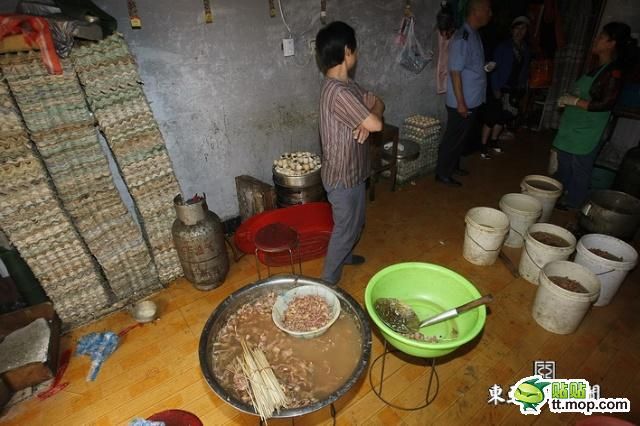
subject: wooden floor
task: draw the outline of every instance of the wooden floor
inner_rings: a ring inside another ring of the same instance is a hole
[[[431,177],[419,179],[391,194],[387,181],[382,181],[377,188],[377,199],[368,205],[366,228],[357,252],[366,256],[367,262],[362,266],[346,268],[341,285],[362,303],[365,286],[374,273],[391,264],[407,261],[432,262],[451,268],[471,280],[482,293],[489,292],[495,296],[483,333],[478,339],[437,364],[440,383],[439,393],[431,405],[419,411],[405,411],[392,408],[381,401],[371,390],[367,375],[346,395],[336,402],[337,425],[409,425],[572,424],[583,416],[551,414],[545,407],[541,416],[522,416],[515,405],[488,405],[489,387],[496,383],[505,390],[519,379],[532,374],[533,360],[554,360],[557,378],[583,378],[600,385],[602,397],[628,397],[635,411],[617,416],[636,422],[640,420],[640,357],[640,274],[637,270],[628,278],[610,306],[592,309],[576,333],[567,336],[553,335],[535,324],[530,312],[536,287],[522,279],[514,279],[502,263],[486,267],[473,266],[462,258],[465,212],[473,206],[497,206],[501,195],[519,191],[519,181],[527,174],[544,172],[550,135],[520,133],[517,140],[506,143],[506,152],[490,161],[472,157],[466,164],[472,175],[463,179],[463,188],[450,188],[436,185]],[[199,369],[197,347],[203,325],[216,306],[231,292],[256,280],[254,257],[248,255],[232,266],[224,286],[209,292],[198,292],[181,279],[153,297],[161,308],[159,321],[133,330],[125,337],[116,352],[106,361],[95,382],[85,382],[90,360],[74,355],[64,378],[71,383],[64,391],[44,401],[32,399],[12,407],[0,420],[0,424],[32,425],[117,425],[167,409],[185,409],[198,415],[206,425],[239,424],[258,425],[257,418],[237,411],[222,401],[208,388]],[[383,391],[386,398],[397,405],[416,406],[423,400],[428,375],[423,360],[390,356],[387,361]],[[93,324],[81,328],[64,337],[63,348],[74,348],[78,338],[92,331],[119,331],[133,323],[128,314],[119,312]],[[297,425],[333,424],[329,407],[294,420]],[[305,274],[318,277],[323,261],[319,260],[302,264]],[[564,225],[574,220],[571,216],[555,210],[552,222]],[[373,339],[373,358],[382,352],[381,338],[376,332]],[[519,252],[511,249],[508,253],[517,265]],[[291,424],[290,420],[272,420],[269,425]],[[379,372],[376,368],[373,381],[377,384]]]

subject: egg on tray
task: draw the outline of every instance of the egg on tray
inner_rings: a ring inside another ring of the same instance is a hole
[[[319,155],[308,152],[285,152],[280,157],[280,158],[273,161],[273,166],[275,171],[280,174],[288,176],[301,176],[319,170],[321,166],[321,160]]]

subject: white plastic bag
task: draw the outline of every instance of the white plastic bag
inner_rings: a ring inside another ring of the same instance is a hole
[[[408,70],[417,74],[421,72],[424,68],[432,59],[432,53],[425,52],[415,36],[414,27],[415,20],[412,16],[409,20],[408,25],[404,26],[402,33],[399,38],[400,40],[404,39],[397,57],[395,61]]]

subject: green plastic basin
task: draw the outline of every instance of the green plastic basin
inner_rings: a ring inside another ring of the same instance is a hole
[[[429,343],[412,339],[395,332],[385,325],[375,312],[374,303],[379,298],[396,298],[412,307],[421,320],[449,309],[456,307],[481,296],[477,289],[467,279],[455,272],[441,266],[427,263],[410,262],[397,264],[384,268],[372,277],[365,290],[365,305],[370,316],[386,340],[397,349],[407,354],[418,357],[429,358],[444,356],[476,337],[483,328],[486,318],[486,307],[482,306],[462,314],[455,318],[419,330],[426,336],[436,336],[441,339],[435,343]]]

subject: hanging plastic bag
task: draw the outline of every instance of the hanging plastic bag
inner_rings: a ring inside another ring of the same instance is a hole
[[[403,34],[404,42],[395,61],[408,70],[417,74],[421,72],[424,68],[432,59],[432,53],[426,53],[416,38],[414,31],[415,19],[411,17],[408,24],[404,26],[402,33],[406,32],[406,36]]]

